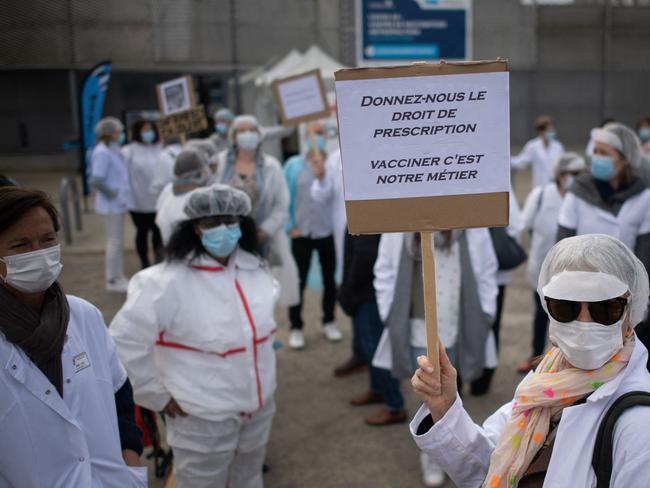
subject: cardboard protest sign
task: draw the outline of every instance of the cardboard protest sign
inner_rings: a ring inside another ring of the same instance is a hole
[[[510,187],[509,99],[507,64],[504,60],[487,62],[422,64],[384,68],[345,69],[335,72],[340,142],[348,226],[351,233],[370,234],[387,232],[420,231],[428,354],[431,362],[439,375],[435,269],[432,230],[507,225]]]
[[[192,80],[191,76],[183,76],[160,84],[156,87],[160,111],[162,116],[159,122],[160,136],[164,139],[169,139],[180,135],[183,139],[187,133],[198,132],[207,128],[207,121],[203,106],[196,104]]]
[[[491,62],[424,64],[397,67],[348,69],[335,72],[340,141],[349,231],[357,234],[496,226],[506,226],[508,219],[508,193],[510,188],[509,101],[507,64],[504,60]]]
[[[317,69],[297,75],[273,81],[272,89],[283,125],[292,126],[301,123],[330,116],[330,110],[320,70]]]

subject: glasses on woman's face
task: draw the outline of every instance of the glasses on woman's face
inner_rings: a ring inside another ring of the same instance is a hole
[[[586,302],[590,314],[593,320],[598,323],[604,325],[611,325],[619,321],[623,315],[626,307],[628,303],[628,299],[623,297],[618,297],[610,299],[594,302]],[[580,313],[583,302],[557,299],[545,297],[548,311],[551,317],[557,321],[563,323],[571,322],[577,319]]]
[[[201,219],[198,223],[198,227],[201,229],[208,229],[220,226],[221,225],[229,225],[238,224],[240,221],[238,216],[230,215],[224,215],[222,216],[216,216],[208,217]]]

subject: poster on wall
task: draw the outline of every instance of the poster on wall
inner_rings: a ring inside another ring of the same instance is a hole
[[[472,58],[472,27],[471,0],[357,0],[357,65],[362,66],[376,66],[417,61],[452,60],[468,60]]]

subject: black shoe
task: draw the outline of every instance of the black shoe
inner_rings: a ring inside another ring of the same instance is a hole
[[[491,383],[495,370],[491,368],[485,368],[482,375],[478,378],[471,382],[470,389],[470,394],[473,396],[480,396],[484,395],[488,393],[490,389]]]

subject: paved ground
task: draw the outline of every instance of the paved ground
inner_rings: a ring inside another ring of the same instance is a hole
[[[379,428],[366,427],[363,422],[364,416],[373,412],[373,407],[354,408],[348,405],[349,398],[367,389],[367,376],[359,375],[346,379],[334,379],[332,369],[348,357],[350,349],[350,322],[339,312],[337,320],[345,335],[344,342],[334,345],[324,340],[319,331],[318,296],[308,292],[306,310],[306,330],[307,348],[299,353],[285,348],[278,351],[278,387],[276,398],[278,408],[266,459],[273,470],[264,477],[268,488],[320,487],[325,488],[353,487],[396,488],[421,486],[417,447],[411,441],[406,424]],[[514,371],[517,362],[529,352],[532,307],[530,291],[524,280],[524,270],[522,266],[514,274],[512,283],[507,290],[503,323],[500,365],[496,374],[492,391],[482,399],[465,395],[465,405],[475,421],[481,421],[503,403],[509,400],[520,377]],[[91,214],[84,214],[84,231],[76,234],[74,245],[64,246],[64,268],[61,280],[66,291],[89,300],[101,309],[108,324],[122,303],[125,296],[105,292],[103,284],[103,228],[100,219]],[[62,174],[29,175],[15,175],[23,184],[44,189],[58,199],[57,188]],[[135,273],[138,265],[133,246],[131,226],[128,222],[126,264],[128,275]],[[517,176],[516,185],[520,203],[529,185],[530,174],[524,173]],[[287,342],[286,312],[278,311],[277,316],[280,326],[278,339]],[[406,382],[402,386],[407,398],[409,413],[414,413],[417,407]],[[154,480],[149,486],[163,486],[162,481]]]

